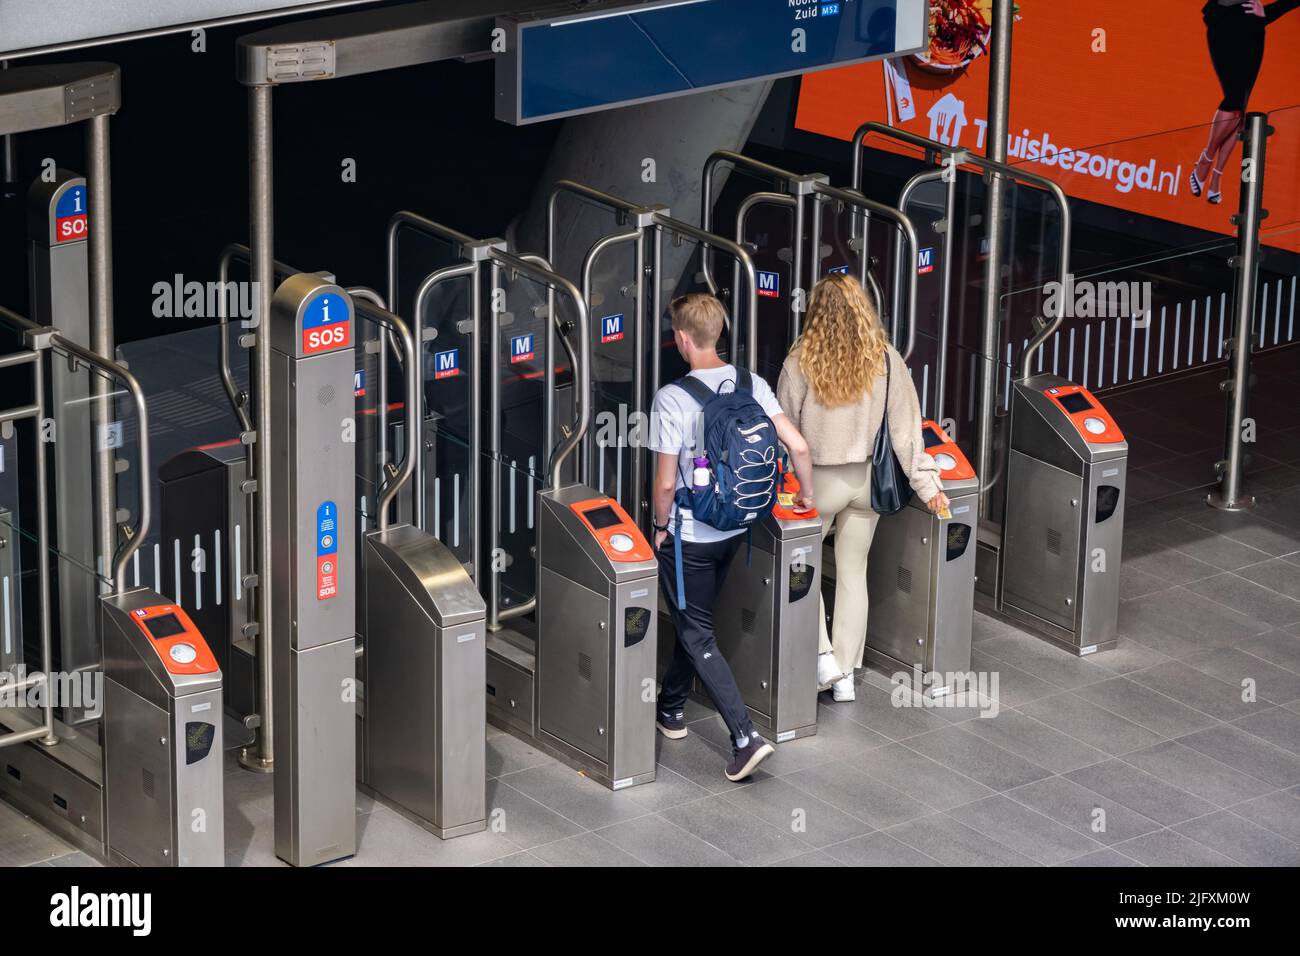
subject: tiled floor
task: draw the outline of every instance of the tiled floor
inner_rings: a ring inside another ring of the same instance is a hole
[[[1223,422],[1222,402],[1205,378],[1112,398],[1109,405],[1133,442],[1118,649],[1080,660],[981,613],[975,620],[974,668],[997,674],[996,717],[973,709],[895,707],[886,675],[865,670],[854,703],[822,702],[818,735],[782,745],[752,782],[736,786],[723,779],[725,735],[715,714],[692,703],[689,738],[659,742],[659,778],[649,785],[613,794],[511,736],[490,730],[488,747],[490,830],[444,843],[364,796],[358,799],[359,853],[341,865],[1224,865],[1300,865],[1300,434],[1288,389],[1300,388],[1300,364],[1293,355],[1262,363],[1252,409],[1259,433],[1249,486],[1261,499],[1253,511],[1231,516],[1201,503]],[[272,864],[271,780],[232,768],[227,775],[227,860],[232,865]],[[0,806],[0,863],[86,862],[9,808]]]

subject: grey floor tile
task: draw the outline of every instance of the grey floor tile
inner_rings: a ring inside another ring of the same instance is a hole
[[[1149,746],[1163,739],[1160,735],[1092,703],[1072,692],[1037,701],[1020,708],[1021,712],[1089,745],[1110,754],[1121,754]]]
[[[1066,867],[1139,867],[1143,865],[1109,848],[1105,848],[1075,859],[1057,865]]]
[[[907,740],[907,746],[944,765],[963,774],[996,791],[1004,791],[1052,775],[1049,771],[1017,755],[1003,749],[960,727],[955,726]]]
[[[1234,813],[1256,824],[1274,832],[1293,843],[1300,843],[1300,789],[1294,788],[1290,790],[1279,790],[1236,805],[1231,808]]]
[[[554,759],[530,744],[510,734],[498,731],[494,734],[490,734],[486,743],[486,769],[488,777],[494,777],[535,767],[558,763]]]
[[[729,751],[709,741],[703,734],[694,733],[681,740],[668,740],[656,734],[657,765],[666,767],[703,789],[713,793],[729,789],[735,785],[726,779],[723,771],[730,757]],[[763,778],[770,776],[760,767],[757,776]]]
[[[1233,721],[1234,725],[1277,746],[1300,756],[1300,716],[1284,708],[1276,707]]]
[[[1293,786],[1300,782],[1300,758],[1233,725],[1222,725],[1179,738],[1178,742],[1226,764],[1280,788]]]
[[[1183,705],[1145,685],[1122,677],[1077,689],[1074,693],[1084,699],[1164,737],[1174,737],[1213,725],[1217,722],[1216,718]]]
[[[816,734],[774,745],[776,752],[761,765],[765,775],[779,776],[831,761],[852,763],[867,749],[889,743],[888,738],[874,732],[851,719],[845,710],[846,704],[819,705],[818,711],[819,717]],[[721,718],[716,716],[694,722],[690,726],[691,733],[698,733],[713,743],[720,752],[729,746],[730,735]]]
[[[816,850],[770,864],[769,867],[842,867],[842,864],[822,851]]]
[[[1296,572],[1295,564],[1280,558],[1275,558],[1258,564],[1248,566],[1237,571],[1238,575],[1258,585],[1290,599],[1300,601],[1300,576]],[[1285,621],[1281,623],[1292,623],[1292,621]]]
[[[1244,865],[1253,866],[1300,866],[1300,845],[1231,812],[1225,810],[1184,823],[1172,829]]]
[[[483,867],[546,867],[550,865],[525,850],[514,854],[476,865]]]
[[[637,867],[646,865],[595,833],[583,833],[559,841],[534,848],[531,853],[551,866],[560,867]]]
[[[83,851],[76,851],[69,854],[52,858],[48,862],[49,866],[67,868],[101,868],[105,865]]]
[[[1271,625],[1238,612],[1182,586],[1121,603],[1119,613],[1119,636],[1136,641],[1174,658],[1180,658],[1212,648],[1227,646],[1243,639],[1273,630]]]
[[[1151,544],[1142,549],[1134,548],[1126,534],[1122,566],[1165,582],[1168,586],[1180,586],[1219,573],[1221,569],[1176,550]],[[1144,528],[1142,534],[1149,530]]]
[[[1116,845],[1117,851],[1148,867],[1215,867],[1239,865],[1233,859],[1215,851],[1188,837],[1168,829],[1162,829]]]
[[[1037,720],[1017,711],[1003,711],[995,717],[970,721],[962,728],[1053,773],[1062,773],[1108,759],[1109,755],[1085,743],[1060,732]]]
[[[706,796],[710,792],[663,765],[658,765],[656,769],[655,780],[648,784],[639,785],[624,791],[630,801],[650,812],[655,812]]]
[[[1166,826],[1170,826],[1218,809],[1212,804],[1165,782],[1121,760],[1116,759],[1068,773],[1067,778]]]
[[[1007,796],[1100,843],[1110,845],[1159,829],[1162,825],[1125,806],[1114,798],[1101,795],[1066,778],[1058,776],[1034,783],[1008,792]]]
[[[1004,795],[996,795],[947,812],[966,825],[1044,865],[1055,865],[1097,850],[1100,843]]]
[[[984,652],[979,644],[972,649],[972,670],[989,674],[991,683],[996,675],[997,690],[994,695],[1002,706],[1014,708],[1038,699],[1058,693],[1062,688]]]
[[[518,772],[500,778],[502,782],[583,829],[593,830],[650,812],[630,797],[635,788],[615,792],[562,764],[556,763]],[[576,829],[559,836],[570,836]]]
[[[505,834],[489,830],[444,841],[386,807],[378,806],[371,813],[358,817],[358,845],[356,855],[336,864],[340,866],[470,866],[511,855],[523,849]]]
[[[1121,640],[1116,647],[1093,655],[1088,658],[1090,662],[1111,672],[1121,676],[1162,663],[1171,659],[1158,651],[1133,641]]]
[[[915,751],[903,744],[895,744],[868,752],[856,762],[855,768],[935,810],[946,810],[984,797],[994,793],[990,788]]]
[[[1236,647],[1244,653],[1257,657],[1295,673],[1300,673],[1300,639],[1284,630],[1279,630],[1242,642]],[[1292,571],[1300,578],[1300,569]]]
[[[800,789],[786,778],[776,778],[742,786],[722,795],[729,803],[777,828],[783,828],[795,833],[804,842],[815,847],[822,847],[868,833],[872,828],[865,822]]]
[[[861,867],[935,867],[941,865],[938,861],[884,833],[878,832],[855,838],[827,848],[823,852],[845,865]]]
[[[1035,861],[962,823],[947,814],[934,814],[891,828],[887,835],[917,850],[947,866],[1027,866],[1036,865]]]
[[[54,835],[33,819],[8,804],[0,803],[0,866],[26,866],[68,855],[75,851],[75,847]]]
[[[1171,785],[1201,798],[1219,807],[1226,807],[1275,790],[1273,785],[1257,779],[1178,742],[1168,741],[1140,751],[1126,755],[1121,759]]]
[[[1185,585],[1186,589],[1215,601],[1240,613],[1273,626],[1286,625],[1300,620],[1300,601],[1277,592],[1235,573],[1227,573]]]
[[[610,826],[598,831],[598,835],[635,858],[651,866],[695,867],[700,866],[736,866],[736,860],[717,847],[702,840],[656,813]]]
[[[1175,585],[1171,582],[1141,569],[1126,561],[1121,565],[1120,578],[1120,596],[1122,600],[1126,600],[1165,590]]]
[[[980,645],[982,652],[1062,688],[1074,688],[1111,677],[1109,672],[1086,659],[1077,657],[1053,646],[1042,640],[1026,633],[992,639]]]
[[[511,842],[524,849],[559,840],[581,832],[584,828],[509,785],[501,779],[488,781],[486,798],[489,826],[508,837]]]
[[[880,829],[912,819],[933,811],[922,803],[853,768],[835,765],[821,765],[783,778],[799,789],[865,822],[874,829]]]
[[[1222,537],[1238,543],[1246,545],[1273,556],[1280,556],[1300,549],[1300,537],[1292,530],[1249,512],[1225,512],[1207,508],[1190,520],[1196,525],[1210,529]],[[1252,576],[1251,580],[1259,580]]]
[[[907,706],[897,706],[895,699],[890,693],[874,686],[859,686],[856,693],[856,700],[850,704],[837,706],[847,710],[854,721],[891,740],[901,740],[945,726],[945,722],[924,708]]]
[[[664,811],[661,815],[674,824],[722,850],[739,862],[748,865],[765,865],[805,853],[811,846],[793,832],[789,824],[782,828],[774,826],[738,807],[720,794]]]
[[[273,812],[274,802],[274,775],[255,773],[241,769],[223,775],[223,800],[227,815],[239,809],[268,814]]]
[[[1217,679],[1241,688],[1244,681],[1250,680],[1257,698],[1281,703],[1300,698],[1300,675],[1234,648],[1220,648],[1189,656],[1185,660],[1188,665]]]
[[[1158,545],[1177,550],[1198,560],[1226,571],[1233,570],[1267,559],[1270,555],[1263,551],[1221,536],[1210,530],[1180,519],[1152,528],[1149,532],[1149,538]]]
[[[1243,690],[1241,686],[1213,678],[1181,661],[1171,661],[1129,674],[1129,679],[1148,687],[1197,710],[1222,720],[1231,720],[1256,712],[1263,706],[1272,706],[1274,702],[1261,700],[1250,702],[1243,700]]]

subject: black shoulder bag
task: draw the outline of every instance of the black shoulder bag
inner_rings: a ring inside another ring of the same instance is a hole
[[[901,466],[894,451],[889,431],[888,407],[891,384],[892,361],[887,349],[885,355],[887,374],[885,409],[873,452],[871,483],[871,502],[873,510],[882,515],[890,515],[898,512],[908,505],[913,494],[907,474]]]

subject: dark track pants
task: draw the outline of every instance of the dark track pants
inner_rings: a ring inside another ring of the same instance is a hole
[[[734,740],[753,734],[753,727],[731,669],[718,648],[713,629],[713,610],[726,575],[744,538],[743,534],[713,543],[682,542],[682,555],[686,602],[685,611],[678,610],[673,536],[668,536],[657,553],[660,583],[670,609],[676,638],[673,656],[662,682],[658,702],[660,711],[676,712],[684,707],[693,676],[698,675],[709,697],[726,724]]]

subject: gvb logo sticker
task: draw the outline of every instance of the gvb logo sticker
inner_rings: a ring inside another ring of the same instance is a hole
[[[434,354],[434,375],[436,381],[460,375],[459,354],[459,349],[452,349]]]
[[[58,199],[55,210],[55,243],[62,243],[86,238],[88,227],[86,208],[86,186],[78,184],[68,189]]]
[[[354,372],[354,397],[362,397],[366,395],[365,378],[365,369],[359,369]]]
[[[602,344],[618,341],[624,339],[624,314],[617,314],[601,318],[601,340]]]
[[[513,336],[511,339],[510,360],[512,364],[535,359],[535,335],[530,333],[525,335]]]
[[[323,293],[312,299],[305,308],[302,329],[302,352],[307,355],[343,348],[350,345],[350,308],[346,298],[336,293]]]
[[[837,274],[850,274],[850,268],[847,264],[832,267],[828,269],[828,273]]]
[[[780,298],[780,285],[779,272],[759,271],[756,276],[758,285],[757,292],[759,296],[770,298]]]
[[[918,263],[917,270],[918,274],[927,274],[933,272],[934,268],[934,251],[932,247],[919,250],[918,256]]]

